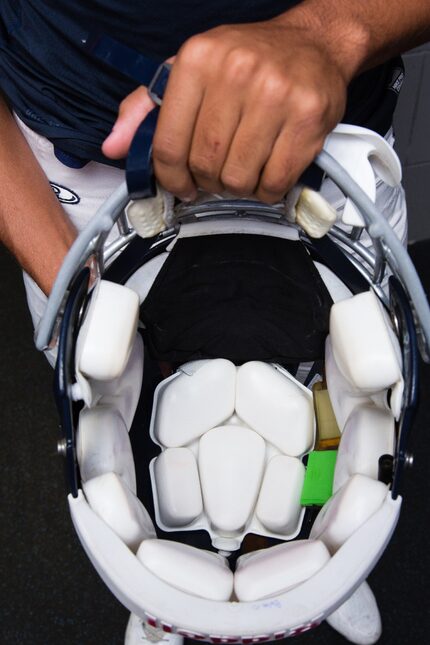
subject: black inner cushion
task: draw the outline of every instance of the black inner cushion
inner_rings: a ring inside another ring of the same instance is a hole
[[[324,357],[324,343],[328,330],[328,319],[332,300],[307,251],[301,242],[259,235],[226,234],[179,239],[162,268],[141,308],[141,318],[145,325],[145,340],[153,358],[176,363],[202,358],[227,358],[238,364],[251,360],[258,360],[285,363],[316,360]]]

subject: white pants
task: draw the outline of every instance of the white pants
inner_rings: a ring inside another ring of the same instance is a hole
[[[124,171],[96,162],[91,162],[81,169],[75,169],[64,166],[55,156],[51,142],[37,134],[17,119],[18,124],[67,213],[78,231],[83,229],[101,205],[114,191],[124,179]],[[406,244],[407,232],[406,202],[402,187],[391,187],[378,180],[377,185],[376,205],[385,216],[401,241]],[[28,303],[35,329],[36,329],[46,307],[46,297],[33,280],[24,272],[24,281]],[[344,200],[340,191],[330,182],[323,186],[324,195],[341,214],[343,208]],[[117,233],[114,227],[107,241],[110,241],[116,237]],[[394,141],[391,131],[386,138],[392,145]]]
[[[62,204],[63,208],[78,231],[83,229],[109,195],[113,193],[124,179],[124,171],[95,162],[91,162],[81,169],[68,168],[55,157],[52,142],[37,134],[16,118],[18,124],[35,156],[47,177]],[[24,283],[26,291],[28,304],[35,329],[36,329],[45,309],[47,298],[28,274],[24,273]],[[115,229],[111,232],[109,240],[116,237]]]

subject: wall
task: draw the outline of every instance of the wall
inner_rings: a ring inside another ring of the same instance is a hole
[[[406,78],[400,96],[394,122],[397,142],[396,147],[403,165],[403,181],[407,198],[409,218],[409,240],[414,241],[420,239],[430,238],[430,208],[428,195],[430,194],[430,43],[427,44],[406,54],[404,58],[406,70]]]

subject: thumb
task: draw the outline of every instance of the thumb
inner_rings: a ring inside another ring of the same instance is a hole
[[[133,137],[142,121],[155,106],[147,91],[146,87],[140,86],[125,98],[121,103],[119,109],[119,113],[111,132],[102,145],[102,151],[105,156],[114,159],[120,159],[126,156],[130,147]]]

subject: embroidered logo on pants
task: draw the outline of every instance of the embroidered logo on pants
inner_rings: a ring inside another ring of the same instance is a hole
[[[59,184],[54,183],[50,181],[50,184],[56,196],[60,203],[67,204],[71,205],[80,203],[80,198],[75,192],[68,188]]]

